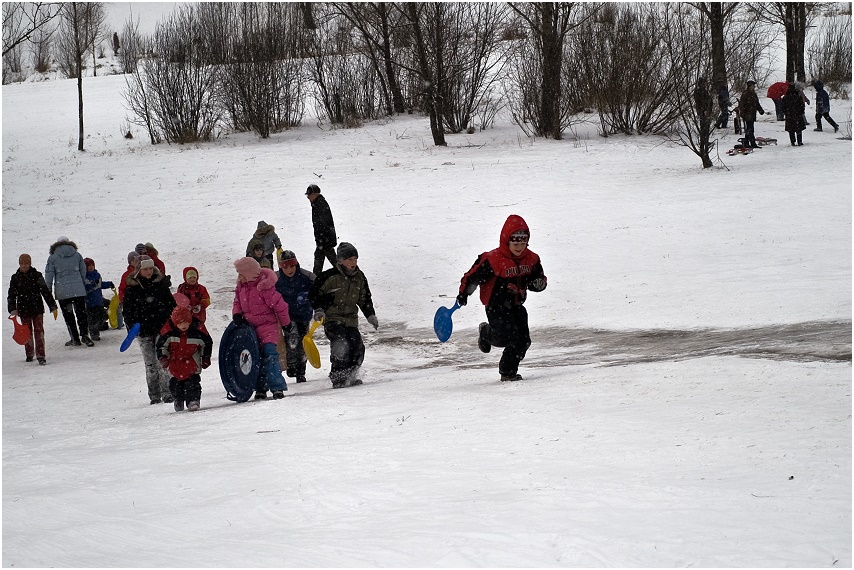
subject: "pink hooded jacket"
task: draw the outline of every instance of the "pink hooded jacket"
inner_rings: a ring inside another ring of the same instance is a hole
[[[250,282],[238,282],[235,291],[235,296],[232,314],[242,313],[245,320],[254,326],[261,344],[278,343],[280,326],[286,326],[291,323],[287,304],[275,287],[278,278],[275,272],[267,268],[261,268],[258,278]]]

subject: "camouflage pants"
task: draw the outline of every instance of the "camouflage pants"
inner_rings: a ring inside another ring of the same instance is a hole
[[[165,396],[171,396],[169,388],[170,375],[162,368],[157,358],[155,344],[156,337],[143,337],[141,336],[137,338],[145,365],[148,390],[148,395],[151,400],[159,400]]]

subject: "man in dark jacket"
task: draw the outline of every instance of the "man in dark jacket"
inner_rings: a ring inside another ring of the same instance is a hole
[[[139,270],[127,277],[127,287],[124,294],[123,313],[128,329],[139,323],[140,327],[138,340],[145,364],[149,398],[151,404],[174,401],[169,389],[170,376],[163,371],[157,356],[155,341],[162,328],[171,315],[172,311],[176,304],[163,275],[146,254],[139,257]]]
[[[35,269],[31,267],[31,256],[27,254],[20,254],[19,259],[19,268],[11,278],[7,301],[7,307],[10,314],[19,317],[21,322],[30,327],[31,335],[25,346],[26,361],[31,362],[35,355],[40,365],[46,364],[43,318],[44,310],[43,298],[56,318],[58,307],[41,273]]]
[[[793,82],[788,89],[782,100],[785,114],[785,129],[789,134],[791,146],[802,146],[802,132],[805,128],[804,113],[805,109],[805,105],[801,94]]]
[[[310,290],[308,299],[314,310],[314,320],[324,322],[324,330],[330,341],[331,380],[334,388],[339,388],[362,384],[356,376],[364,358],[365,348],[358,326],[358,310],[360,309],[375,330],[379,327],[366,277],[358,266],[358,252],[352,244],[342,241],[337,250],[337,265],[317,276]]]
[[[739,101],[739,113],[744,122],[744,137],[748,146],[752,148],[759,148],[755,138],[754,127],[757,112],[763,116],[765,112],[760,103],[755,90],[756,82],[751,80],[747,82],[747,86],[746,90],[742,95]]]
[[[328,259],[333,268],[336,264],[336,255],[335,248],[337,244],[337,237],[330,208],[324,197],[320,195],[321,190],[317,185],[313,184],[307,187],[306,195],[311,203],[312,211],[312,220],[316,245],[314,260],[313,273],[318,277],[323,269],[324,259]]]

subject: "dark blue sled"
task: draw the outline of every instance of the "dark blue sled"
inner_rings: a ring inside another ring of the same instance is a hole
[[[140,323],[137,323],[132,326],[123,342],[122,343],[119,350],[122,352],[126,351],[131,345],[134,339],[138,336],[140,329]]]
[[[259,344],[254,327],[245,322],[238,323],[232,322],[223,333],[219,348],[219,361],[220,375],[229,400],[240,402],[247,402],[254,392],[260,372],[261,361]]]

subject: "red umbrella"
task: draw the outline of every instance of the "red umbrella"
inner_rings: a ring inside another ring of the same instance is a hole
[[[786,92],[788,88],[789,84],[786,82],[776,82],[770,86],[767,92],[767,97],[771,99],[782,99]]]

